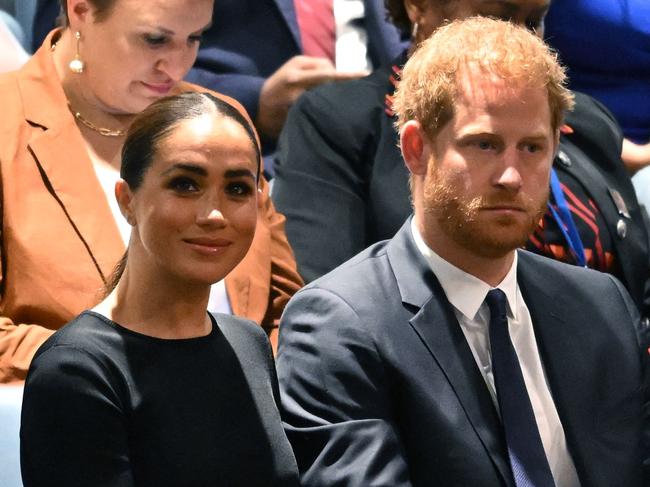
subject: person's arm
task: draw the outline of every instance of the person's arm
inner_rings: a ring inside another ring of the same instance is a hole
[[[190,72],[187,79],[196,84],[227,95],[239,101],[250,115],[263,139],[276,140],[286,119],[289,108],[305,90],[326,82],[353,79],[364,76],[367,72],[339,72],[328,59],[299,55],[291,57],[267,78],[259,76],[229,72],[233,66],[246,65],[247,61],[234,53],[215,48],[205,48],[200,51],[196,65]]]
[[[135,487],[130,466],[126,420],[120,398],[119,388],[105,366],[85,351],[71,346],[54,345],[35,357],[26,382],[23,400],[21,423],[21,469],[24,487],[73,487],[78,486]]]
[[[638,171],[649,165],[650,165],[650,142],[643,144],[636,144],[627,139],[623,139],[622,153],[621,157],[630,175],[634,175]]]
[[[42,326],[31,324],[16,324],[8,317],[4,316],[0,316],[0,384],[24,381],[32,359],[37,349],[55,332]]]
[[[277,364],[280,385],[283,423],[297,459],[303,485],[314,487],[363,487],[367,486],[406,487],[411,485],[406,457],[398,429],[394,423],[389,374],[370,334],[352,307],[338,296],[322,289],[307,289],[298,293],[289,304],[282,319]]]
[[[35,324],[28,324],[16,323],[10,316],[3,316],[4,308],[0,305],[0,384],[4,384],[24,381],[32,359],[37,350],[55,331]],[[0,289],[4,289],[7,284],[4,273],[3,263],[7,257],[4,253],[4,244],[0,242]],[[0,228],[2,223],[2,203],[0,203]],[[0,183],[0,194],[2,194],[2,188]],[[2,301],[2,296],[0,296],[0,304]]]
[[[373,132],[373,121],[365,100],[351,100],[323,87],[307,93],[297,101],[291,110],[280,138],[275,163],[275,175],[272,197],[279,211],[287,217],[286,232],[295,253],[299,272],[305,281],[309,282],[328,272],[366,247],[367,170],[371,163],[366,159],[371,158],[376,136]]]

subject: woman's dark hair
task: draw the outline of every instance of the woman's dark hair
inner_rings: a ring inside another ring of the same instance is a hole
[[[259,182],[261,166],[261,153],[254,128],[239,110],[225,101],[208,93],[188,92],[180,94],[161,98],[149,106],[142,112],[136,116],[128,130],[121,154],[121,164],[120,177],[126,181],[132,191],[136,191],[142,184],[146,172],[152,164],[152,160],[161,141],[165,138],[180,124],[185,121],[212,114],[218,114],[234,121],[243,127],[255,151],[257,164],[256,180]],[[126,263],[126,252],[106,282],[105,292],[106,296],[115,288],[124,270]]]
[[[411,23],[404,5],[404,0],[385,0],[385,5],[388,12],[388,17],[396,27],[409,36],[412,29]]]
[[[236,122],[243,127],[255,151],[257,162],[257,180],[259,181],[260,172],[261,154],[257,141],[256,134],[252,126],[239,110],[225,101],[208,93],[187,92],[181,94],[165,97],[153,103],[142,112],[136,116],[129,129],[122,149],[120,177],[125,180],[133,192],[139,188],[143,180],[145,173],[150,166],[154,155],[160,141],[166,137],[172,130],[182,122],[209,114],[219,114]]]
[[[118,0],[87,0],[93,9],[93,13],[94,21],[98,23],[103,21],[109,16],[112,9]],[[58,20],[59,24],[66,26],[69,25],[67,7],[67,0],[60,0],[61,10],[61,14]]]

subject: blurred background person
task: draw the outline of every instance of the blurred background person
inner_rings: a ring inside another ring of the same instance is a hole
[[[15,19],[5,11],[0,10],[0,50],[3,54],[0,58],[0,73],[16,70],[22,66],[27,60],[29,56],[20,43],[20,37],[21,31]]]
[[[278,388],[270,346],[264,332],[254,323],[227,315],[206,313],[211,285],[223,279],[245,256],[255,234],[259,193],[257,189],[261,158],[254,129],[235,106],[208,94],[186,93],[156,101],[133,121],[123,148],[121,178],[114,189],[120,210],[132,229],[126,256],[116,272],[112,293],[91,311],[85,311],[51,337],[38,351],[26,381],[21,430],[21,460],[24,486],[194,486],[203,485],[298,486],[297,468],[277,410]]]
[[[318,87],[304,94],[291,109],[279,142],[273,197],[276,207],[287,216],[287,234],[296,255],[299,271],[306,281],[311,281],[328,272],[372,243],[392,237],[411,212],[407,172],[398,149],[398,137],[393,125],[392,97],[409,50],[393,62],[363,79]],[[553,165],[552,194],[548,211],[527,245],[527,249],[555,259],[611,273],[620,278],[645,316],[650,313],[648,236],[633,188],[621,158],[622,135],[616,120],[602,104],[584,94],[576,93],[576,105],[561,130],[560,146]],[[441,2],[434,0],[389,0],[387,4],[394,23],[405,31],[411,32],[413,49],[446,21],[476,15],[505,19],[526,27],[542,37],[545,16],[551,5],[551,0],[515,0],[507,2],[464,0]]]
[[[241,102],[252,117],[262,138],[264,154],[274,154],[277,139],[291,105],[307,89],[325,82],[358,78],[374,67],[384,64],[394,57],[403,46],[397,29],[386,20],[386,11],[382,0],[225,0],[217,2],[212,25],[205,34],[196,62],[187,79],[196,83],[229,95]],[[272,171],[272,158],[265,159],[265,170]]]
[[[25,47],[29,44],[26,33],[18,18],[18,10],[14,0],[0,0],[0,51],[2,54],[0,57],[0,73],[15,70],[22,66],[27,60],[29,56],[28,52],[32,50]]]
[[[0,142],[3,229],[0,318],[0,383],[23,380],[34,351],[58,328],[83,310],[96,304],[112,270],[123,253],[132,228],[123,223],[113,197],[113,186],[119,177],[120,151],[128,128],[134,116],[156,100],[168,94],[201,89],[181,81],[194,62],[202,34],[212,19],[213,0],[154,0],[144,3],[134,0],[66,0],[65,7],[67,26],[50,32],[43,45],[21,70],[0,77],[0,104],[4,109]],[[288,298],[302,285],[283,229],[284,218],[276,212],[268,197],[268,184],[261,178],[260,208],[255,238],[247,255],[233,272],[212,287],[208,308],[212,311],[231,312],[262,324],[272,334]]]
[[[371,69],[389,62],[406,45],[398,30],[385,18],[387,14],[382,0],[224,0],[217,3],[211,26],[204,34],[202,44],[194,67],[187,76],[187,80],[233,97],[243,105],[253,120],[262,138],[266,175],[273,175],[273,160],[277,138],[291,105],[306,89],[330,81],[352,79],[365,75]],[[38,45],[54,24],[58,9],[55,0],[39,0],[34,25],[34,43]]]
[[[604,104],[614,115],[621,126],[625,138],[623,144],[623,160],[631,174],[650,164],[650,3],[646,0],[554,0],[545,21],[547,42],[557,50],[563,63],[568,67],[572,89],[589,94]]]

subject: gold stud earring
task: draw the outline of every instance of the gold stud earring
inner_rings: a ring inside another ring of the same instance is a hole
[[[83,73],[85,65],[83,61],[81,60],[79,52],[80,38],[81,36],[79,31],[76,31],[74,34],[76,41],[76,49],[73,60],[70,61],[69,66],[70,71],[76,74],[80,74]]]

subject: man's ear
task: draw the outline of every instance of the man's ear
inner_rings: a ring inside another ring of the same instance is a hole
[[[120,179],[116,182],[114,191],[117,202],[121,212],[125,219],[131,226],[135,226],[137,222],[133,208],[133,203],[134,201],[133,194],[126,180]]]
[[[400,131],[400,147],[404,161],[411,174],[418,176],[426,176],[429,159],[429,142],[419,122],[411,120],[404,124]]]

